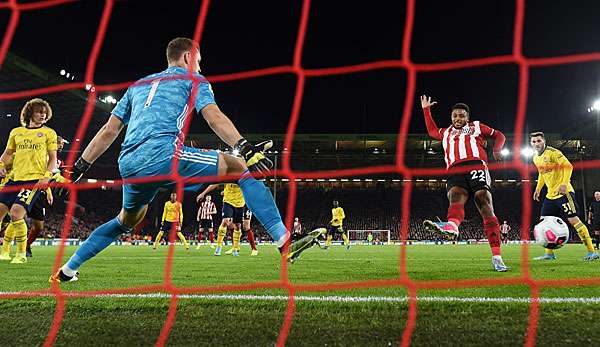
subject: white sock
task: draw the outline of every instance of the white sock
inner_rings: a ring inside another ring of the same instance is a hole
[[[66,263],[61,269],[64,274],[70,277],[76,276],[77,270],[73,270],[67,267]]]
[[[500,260],[502,260],[502,257],[499,255],[493,255],[493,259]]]

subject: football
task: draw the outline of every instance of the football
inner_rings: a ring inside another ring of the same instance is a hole
[[[568,242],[569,236],[569,229],[565,221],[558,217],[550,216],[543,216],[538,224],[534,228],[534,234],[537,243],[541,244],[544,248],[553,249],[558,249]]]

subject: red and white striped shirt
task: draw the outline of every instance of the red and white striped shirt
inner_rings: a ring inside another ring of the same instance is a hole
[[[504,224],[504,223],[500,226],[501,232],[502,233],[508,233],[511,229],[511,228],[508,224]]]
[[[430,107],[423,109],[428,133],[434,139],[441,140],[445,153],[444,158],[446,163],[446,167],[449,168],[459,163],[470,161],[479,160],[487,165],[487,155],[484,146],[486,139],[491,138],[495,140],[493,152],[500,152],[505,142],[505,137],[501,132],[490,127],[478,121],[470,122],[466,124],[463,128],[457,129],[452,126],[438,129],[431,115]]]
[[[212,215],[217,213],[215,204],[211,201],[205,201],[201,203],[198,213],[198,219],[201,220],[207,220],[212,219]]]

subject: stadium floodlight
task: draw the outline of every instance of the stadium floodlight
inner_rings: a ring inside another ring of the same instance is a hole
[[[501,150],[500,154],[504,157],[506,157],[510,155],[510,150],[506,148],[505,148]]]
[[[529,158],[533,156],[535,152],[533,148],[529,147],[526,147],[521,150],[521,155],[525,157],[525,158]]]
[[[60,75],[63,76],[67,73],[66,72],[63,68],[61,71],[60,69]]]
[[[70,77],[70,73],[68,71],[66,74],[66,78],[69,78]]]
[[[600,99],[599,99],[595,101],[594,102],[592,106],[592,110],[599,111],[600,111]]]
[[[11,115],[10,113],[5,116],[7,117],[12,117],[12,113]]]

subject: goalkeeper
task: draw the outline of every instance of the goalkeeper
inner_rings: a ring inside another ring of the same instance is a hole
[[[230,120],[217,106],[210,83],[200,73],[200,55],[197,43],[187,38],[176,38],[169,42],[166,51],[168,66],[166,70],[145,77],[130,86],[112,112],[107,122],[98,132],[75,163],[70,178],[76,183],[90,168],[96,159],[107,150],[116,139],[123,128],[127,127],[118,162],[121,176],[126,179],[162,176],[178,173],[183,178],[206,176],[227,176],[239,184],[248,207],[256,216],[282,252],[290,235],[283,223],[272,196],[263,183],[252,176],[250,172],[265,176],[272,167],[272,162],[262,154],[273,145],[270,140],[254,145],[243,138]],[[160,188],[172,189],[176,183],[171,181],[154,181],[150,183],[124,183],[123,188],[122,209],[117,217],[95,229],[85,242],[81,244],[69,261],[50,277],[50,282],[62,282],[76,280],[76,276],[81,265],[107,247],[121,234],[130,232],[145,216],[148,206]],[[193,107],[197,110],[215,133],[228,145],[238,151],[242,158],[225,154],[215,150],[206,150],[183,146],[184,134],[182,130]],[[314,235],[291,244],[287,258],[291,260],[305,249],[304,245],[313,245]],[[198,191],[202,185],[186,182],[185,190]],[[178,166],[172,170],[172,160],[178,160]]]

